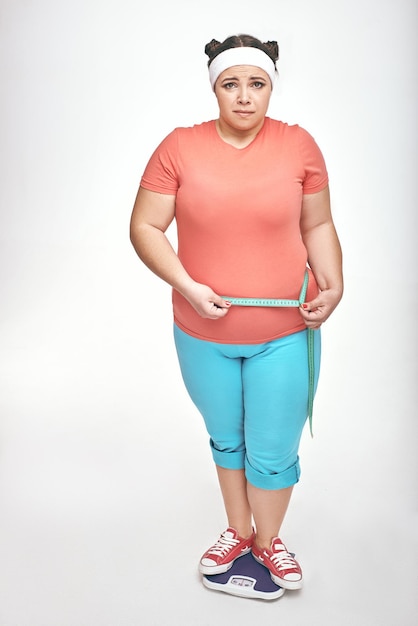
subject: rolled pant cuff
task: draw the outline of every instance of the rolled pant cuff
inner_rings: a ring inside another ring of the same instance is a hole
[[[226,452],[217,450],[214,446],[211,439],[210,443],[213,459],[216,465],[223,468],[227,469],[238,470],[244,469],[245,465],[245,451],[240,451]]]
[[[268,490],[275,490],[284,489],[292,486],[299,481],[300,471],[299,459],[294,465],[280,473],[274,474],[264,474],[256,470],[249,465],[248,461],[246,461],[245,468],[245,472],[247,480],[249,483],[258,488]]]

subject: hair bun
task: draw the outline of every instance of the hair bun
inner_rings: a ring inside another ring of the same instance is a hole
[[[206,55],[211,59],[222,44],[218,41],[216,39],[212,39],[208,44],[207,43],[204,50]]]
[[[271,55],[274,59],[276,62],[279,58],[279,49],[278,42],[276,41],[268,41],[263,43],[267,50],[268,49]]]

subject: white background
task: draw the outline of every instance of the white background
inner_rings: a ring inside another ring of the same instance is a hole
[[[413,626],[417,615],[417,333],[416,329],[417,7],[415,0],[221,0],[141,3],[130,0],[0,0],[1,143],[0,380],[0,626],[223,626],[230,623],[305,626]],[[174,127],[216,118],[217,107],[207,79],[205,43],[241,32],[280,41],[280,77],[268,114],[305,127],[314,135],[325,156],[330,176],[334,216],[344,250],[346,290],[343,301],[323,330],[324,360],[315,409],[313,441],[306,430],[301,449],[302,475],[283,529],[283,538],[298,555],[305,570],[306,588],[272,603],[244,600],[205,590],[196,574],[198,558],[226,525],[204,427],[183,388],[172,343],[170,289],[150,273],[136,257],[128,237],[129,218],[143,168],[156,145]]]

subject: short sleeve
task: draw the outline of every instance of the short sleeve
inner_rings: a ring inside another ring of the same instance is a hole
[[[299,126],[299,149],[304,171],[304,176],[302,184],[304,194],[311,194],[316,193],[324,189],[328,185],[329,179],[324,158],[320,149],[312,136],[304,129]]]
[[[140,184],[146,189],[160,193],[172,195],[176,194],[179,186],[177,169],[176,165],[177,161],[178,147],[178,143],[176,129],[167,135],[155,150],[149,160],[142,176]]]

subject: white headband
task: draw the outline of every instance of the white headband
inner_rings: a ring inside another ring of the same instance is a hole
[[[209,65],[209,78],[213,91],[217,79],[222,72],[230,67],[240,65],[249,65],[259,67],[267,73],[271,81],[273,87],[276,74],[275,71],[275,64],[265,52],[257,48],[251,47],[238,47],[228,49],[217,55]]]

